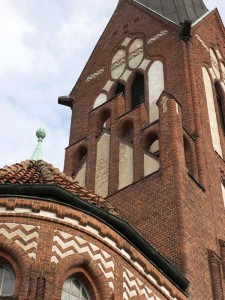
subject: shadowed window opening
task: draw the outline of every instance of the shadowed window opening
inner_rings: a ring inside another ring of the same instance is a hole
[[[84,146],[83,146],[79,149],[78,154],[78,165],[82,163],[82,162],[85,158],[87,154],[87,148]]]
[[[105,129],[110,130],[111,122],[111,115],[110,111],[104,111],[101,116],[100,124],[101,122],[100,129],[100,133],[105,127]]]
[[[140,104],[145,102],[144,91],[144,76],[141,74],[137,73],[132,85],[132,109],[133,109],[140,105]]]
[[[186,138],[183,139],[184,145],[185,161],[186,166],[189,171],[191,171],[192,167],[191,162],[191,153],[189,144],[187,140],[186,139]]]
[[[83,146],[80,147],[76,152],[74,159],[75,159],[74,162],[74,173],[73,171],[72,176],[78,175],[77,174],[84,164],[85,164],[87,156],[87,147],[83,145]]]
[[[149,151],[157,157],[159,157],[159,141],[157,140],[155,140],[152,144],[149,149]]]
[[[159,144],[158,135],[156,133],[152,133],[150,134],[145,138],[145,142],[144,146],[145,150],[149,151],[152,154],[157,158],[159,158],[160,154],[159,149]]]
[[[123,84],[119,83],[118,83],[117,87],[114,94],[115,94],[115,96],[119,94],[123,93],[124,97],[125,95],[125,86]]]
[[[129,120],[124,122],[121,128],[121,137],[130,142],[134,141],[133,140],[133,123]]]
[[[216,96],[218,107],[220,119],[221,128],[222,128],[224,135],[225,133],[225,126],[224,109],[225,101],[224,96],[224,92],[223,94],[222,88],[219,82],[215,82],[215,86]]]

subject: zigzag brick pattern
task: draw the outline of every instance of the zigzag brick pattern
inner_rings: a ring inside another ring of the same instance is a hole
[[[166,30],[162,31],[158,34],[151,38],[147,41],[147,44],[152,44],[153,43],[162,37],[168,34],[168,32],[169,31]]]
[[[104,72],[105,68],[103,68],[94,73],[89,76],[86,80],[86,82],[88,82],[93,79],[100,75]]]
[[[103,272],[106,278],[111,289],[114,290],[114,260],[111,255],[106,252],[93,244],[77,236],[72,235],[61,231],[55,231],[53,242],[51,262],[55,263],[57,264],[61,259],[66,257],[75,253],[86,253],[96,262]]]
[[[123,273],[123,300],[134,299],[138,299],[135,297],[139,297],[141,296],[146,298],[146,300],[160,300],[160,298],[155,295],[150,288],[149,288],[130,271],[126,268],[124,268]]]
[[[39,235],[39,231],[40,227],[39,226],[35,226],[23,224],[9,223],[0,223],[0,237],[3,236],[8,239],[13,241],[20,246],[23,250],[27,252],[28,256],[33,259],[36,259],[36,252],[38,243]]]

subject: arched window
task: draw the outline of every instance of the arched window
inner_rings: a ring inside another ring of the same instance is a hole
[[[132,184],[134,176],[133,177],[134,169],[134,159],[133,138],[133,134],[134,128],[133,123],[131,120],[128,120],[124,121],[120,129],[120,133],[119,154],[119,189],[121,189],[131,184]]]
[[[81,146],[77,154],[77,165],[78,167],[82,164],[86,157],[87,153],[87,147],[85,146]]]
[[[0,296],[12,296],[14,291],[15,281],[15,277],[14,273],[9,266],[8,266],[4,264],[0,264]]]
[[[156,133],[150,133],[146,136],[144,144],[144,176],[150,175],[151,174],[159,170],[160,166],[159,161],[160,152],[159,154],[159,143],[158,134]]]
[[[146,150],[152,154],[157,158],[159,158],[160,153],[159,152],[159,144],[158,135],[156,133],[152,133],[148,135],[147,136],[145,139],[145,146],[144,144],[145,150]]]
[[[90,295],[86,287],[85,286],[77,277],[73,276],[72,276],[65,281],[63,285],[62,292],[61,300],[91,300]]]
[[[132,121],[128,120],[126,120],[123,124],[121,128],[121,137],[130,142],[134,141],[133,140],[133,125]]]
[[[142,74],[138,73],[137,73],[132,85],[132,108],[135,108],[145,101],[144,90],[144,76]]]
[[[218,127],[218,123],[216,113],[214,96],[212,82],[207,69],[204,66],[202,70],[205,89],[205,93],[207,105],[209,121],[211,135],[213,147],[216,152],[222,157],[222,151],[219,133]]]
[[[104,198],[108,195],[109,179],[109,171],[110,149],[110,124],[111,114],[110,110],[103,110],[101,114],[101,117],[99,121],[100,123],[100,130],[99,135],[97,139],[96,150],[96,158],[95,179],[95,193],[100,196]]]
[[[81,186],[85,186],[86,182],[86,170],[87,152],[87,147],[83,145],[82,145],[78,151],[76,152],[75,163],[74,174],[73,172],[72,176],[75,176],[75,180],[78,181]]]
[[[103,111],[101,115],[100,122],[100,134],[104,128],[108,130],[110,130],[111,122],[110,123],[111,119],[110,121],[111,116],[111,112],[107,110],[105,111]]]
[[[117,87],[114,94],[115,94],[115,96],[122,93],[125,95],[125,86],[123,84],[119,83],[118,83]]]
[[[215,86],[216,96],[218,107],[220,119],[221,127],[223,131],[224,135],[225,133],[225,122],[223,106],[224,104],[225,106],[224,99],[225,101],[224,96],[220,83],[217,81],[216,83],[215,81]]]

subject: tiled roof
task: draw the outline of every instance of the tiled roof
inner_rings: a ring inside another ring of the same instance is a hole
[[[77,182],[58,169],[54,167],[50,164],[43,161],[27,160],[10,166],[6,166],[0,170],[0,184],[55,184],[59,186],[86,201],[91,204],[104,209],[112,213],[115,213],[113,207],[105,200],[83,187]]]

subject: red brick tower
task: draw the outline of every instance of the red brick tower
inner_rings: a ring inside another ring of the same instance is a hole
[[[153,245],[179,269],[190,281],[190,300],[223,300],[225,265],[225,179],[224,175],[225,137],[225,38],[223,25],[217,10],[208,12],[201,0],[195,1],[147,1],[121,0],[79,79],[69,96],[59,98],[59,103],[72,107],[72,118],[70,139],[65,158],[65,172],[76,179],[83,185],[108,200],[126,220],[140,232],[145,239]]]

